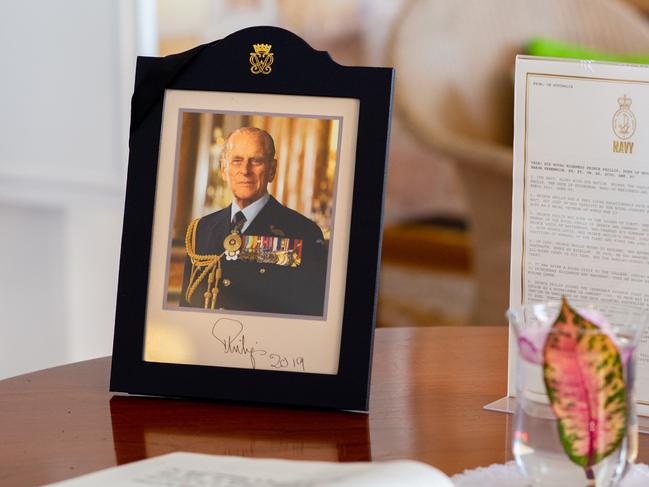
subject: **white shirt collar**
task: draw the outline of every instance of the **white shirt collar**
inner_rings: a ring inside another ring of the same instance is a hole
[[[236,213],[242,211],[246,219],[244,225],[242,226],[241,233],[245,232],[252,222],[270,199],[270,195],[267,193],[260,198],[243,209],[238,206],[234,199],[232,201],[230,221],[232,222]]]

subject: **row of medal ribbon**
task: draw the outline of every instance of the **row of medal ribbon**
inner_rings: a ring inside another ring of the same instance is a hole
[[[248,235],[242,236],[233,233],[226,237],[224,244],[226,251],[226,260],[238,260],[277,265],[297,267],[301,262],[303,243],[302,239],[295,239],[265,236],[260,236]]]
[[[242,235],[242,250],[254,250],[266,253],[279,251],[284,252],[291,252],[301,258],[303,242],[301,239],[296,239],[276,237],[266,236]]]

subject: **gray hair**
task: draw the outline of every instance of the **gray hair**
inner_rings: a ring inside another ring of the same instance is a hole
[[[256,127],[242,127],[235,130],[228,135],[225,141],[224,148],[221,155],[221,160],[226,161],[231,149],[231,137],[236,134],[243,133],[254,134],[262,139],[264,146],[264,152],[268,160],[273,160],[276,152],[274,141],[270,134],[264,130]]]

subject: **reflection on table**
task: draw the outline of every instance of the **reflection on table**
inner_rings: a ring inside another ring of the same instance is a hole
[[[506,391],[507,329],[502,327],[436,327],[432,328],[383,328],[376,333],[370,406],[370,414],[302,408],[294,408],[193,400],[114,396],[108,392],[110,357],[45,370],[0,381],[0,427],[3,437],[0,447],[0,486],[41,484],[60,480],[148,457],[180,450],[203,453],[329,461],[358,461],[408,458],[430,463],[448,474],[510,460],[509,445],[510,415],[484,411],[482,406],[503,396]],[[640,435],[640,462],[649,460],[649,435]],[[211,384],[206,387],[227,387],[227,384]]]

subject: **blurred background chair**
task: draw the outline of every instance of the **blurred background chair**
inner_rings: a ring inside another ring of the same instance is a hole
[[[649,52],[649,25],[644,17],[626,2],[608,0],[463,0],[414,0],[406,3],[395,19],[387,48],[387,64],[397,67],[397,81],[395,105],[397,118],[417,139],[431,149],[447,155],[454,161],[468,202],[468,222],[476,283],[475,297],[470,324],[504,324],[509,292],[513,110],[513,75],[515,55],[524,53],[526,44],[532,37],[543,36],[612,53]]]

